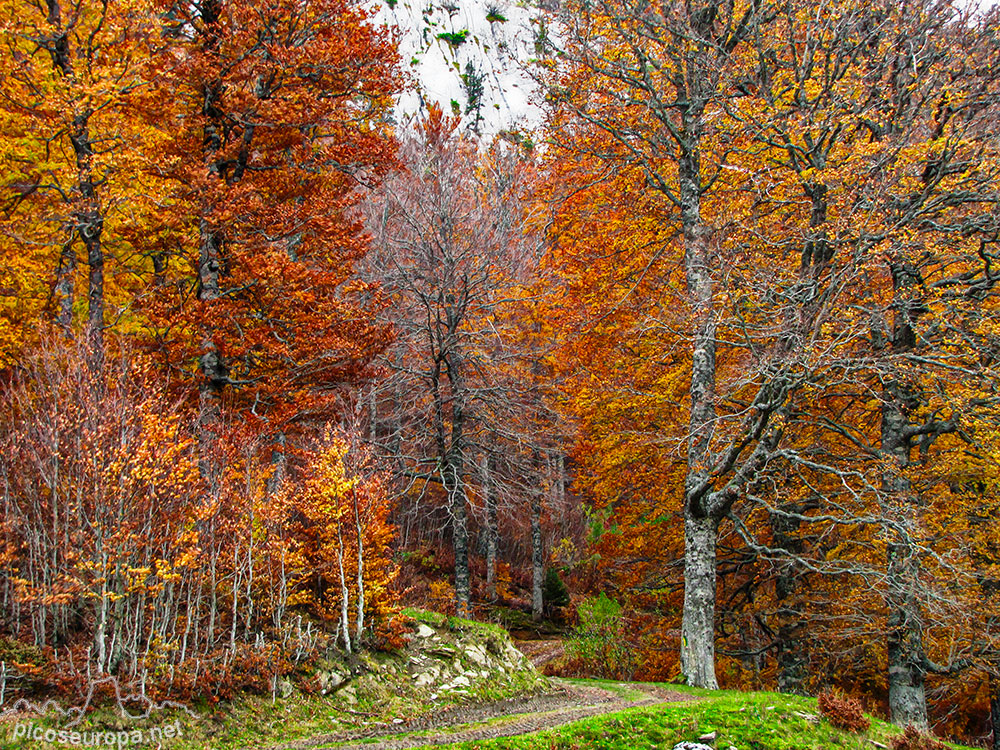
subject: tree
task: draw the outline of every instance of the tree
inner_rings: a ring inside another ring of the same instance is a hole
[[[96,360],[102,356],[107,307],[122,302],[122,291],[130,291],[129,273],[136,269],[129,256],[135,251],[120,235],[128,214],[144,201],[135,183],[135,155],[142,146],[157,147],[126,116],[131,101],[148,83],[145,65],[160,43],[150,31],[155,22],[152,4],[140,2],[128,6],[92,0],[8,0],[0,8],[4,22],[2,59],[5,95],[0,112],[6,147],[2,156],[6,165],[3,248],[8,273],[7,292],[22,302],[4,316],[10,331],[3,344],[9,357],[17,352],[17,343],[29,339],[32,325],[47,317],[68,335],[74,335],[79,309],[86,310],[84,327]],[[86,295],[80,295],[79,258],[81,248],[86,269]],[[44,286],[29,280],[33,274]]]
[[[284,491],[304,495],[293,502],[302,509],[305,522],[298,535],[303,574],[293,601],[309,601],[319,616],[337,623],[336,630],[348,653],[360,647],[365,631],[366,613],[371,607],[380,628],[386,626],[392,603],[388,592],[397,572],[389,547],[394,534],[388,522],[389,492],[384,477],[378,470],[369,451],[360,445],[356,435],[327,428],[317,448],[308,458],[304,482],[287,484]]]
[[[907,231],[945,239],[953,229],[921,220],[924,211],[974,210],[993,201],[989,177],[970,169],[976,158],[956,160],[955,185],[938,182],[902,197],[893,184],[911,185],[920,170],[932,173],[940,137],[927,124],[940,114],[934,95],[911,96],[915,80],[899,73],[913,68],[922,92],[947,90],[960,100],[955,85],[982,104],[983,78],[977,83],[940,66],[940,57],[917,43],[929,33],[928,22],[957,30],[945,9],[825,7],[818,23],[803,24],[808,5],[790,5],[783,11],[755,2],[738,9],[714,3],[669,7],[661,12],[611,2],[579,9],[579,20],[569,18],[562,64],[547,81],[554,106],[552,139],[578,160],[576,169],[557,162],[552,171],[568,185],[567,216],[576,217],[587,197],[602,208],[622,198],[639,204],[642,214],[620,218],[637,236],[620,235],[609,246],[616,250],[610,267],[605,253],[572,271],[587,305],[598,309],[600,334],[637,337],[620,345],[655,393],[663,393],[676,377],[666,382],[650,358],[690,369],[691,410],[684,431],[685,600],[680,659],[685,676],[695,684],[714,686],[715,549],[719,520],[730,516],[742,535],[747,527],[739,522],[757,503],[769,509],[780,550],[748,540],[758,552],[804,560],[793,525],[844,506],[826,501],[799,508],[773,503],[760,494],[786,468],[850,484],[855,471],[805,453],[798,423],[817,387],[872,372],[858,352],[870,342],[867,321],[850,311],[885,298],[876,274],[882,244]],[[984,289],[992,284],[988,265],[967,252],[992,236],[989,227],[952,259],[965,281]],[[668,300],[678,286],[687,308],[682,314],[642,297],[659,283]],[[554,221],[553,240],[571,249],[584,235]],[[617,212],[586,220],[598,225],[598,231],[612,235]],[[834,423],[820,423],[833,442],[856,434]],[[672,258],[681,257],[685,274],[681,282],[667,272]],[[631,196],[635,185],[647,185],[662,199]],[[879,512],[896,534],[901,527],[885,503]],[[871,509],[853,509],[839,523],[860,522]],[[907,63],[887,53],[890,42],[915,58]],[[852,492],[868,493],[872,477],[865,471]],[[899,694],[900,668],[890,671],[891,693]],[[897,699],[895,716],[910,720]],[[893,551],[886,571],[891,592]],[[655,350],[686,353],[667,359]],[[664,430],[657,413],[648,421]]]
[[[505,309],[511,305],[533,259],[532,238],[525,233],[517,169],[524,167],[516,153],[505,155],[496,150],[480,156],[475,142],[460,135],[455,118],[445,117],[439,108],[432,108],[411,139],[405,142],[400,155],[409,172],[388,181],[384,195],[369,208],[370,225],[382,254],[372,257],[370,274],[379,280],[394,305],[389,309],[397,325],[397,343],[384,362],[394,375],[377,389],[388,394],[387,414],[373,414],[374,421],[386,425],[383,447],[400,462],[400,476],[422,496],[432,484],[443,491],[455,560],[455,595],[457,612],[468,615],[471,590],[469,555],[469,510],[476,463],[485,465],[484,492],[491,504],[503,494],[501,459],[509,459],[502,446],[511,439],[525,435],[519,406],[523,394],[508,386]]]
[[[690,306],[690,401],[684,505],[685,529],[685,601],[681,640],[681,665],[689,683],[702,687],[718,687],[714,669],[715,553],[719,521],[727,515],[738,497],[738,487],[758,469],[763,455],[754,449],[741,463],[748,442],[763,444],[770,417],[783,401],[782,387],[767,383],[754,403],[760,410],[744,422],[746,430],[720,451],[712,445],[717,423],[717,283],[720,272],[717,256],[724,233],[705,219],[704,200],[719,190],[729,148],[708,142],[709,124],[726,98],[735,96],[734,80],[746,64],[739,54],[749,39],[761,37],[775,14],[768,3],[754,2],[741,6],[718,2],[666,5],[656,11],[643,4],[605,2],[565,8],[567,73],[553,82],[557,109],[556,137],[564,147],[594,156],[600,162],[634,166],[633,178],[652,185],[675,210],[683,250],[685,303]],[[575,124],[602,135],[574,143]],[[559,138],[562,122],[569,138]]]
[[[387,121],[391,96],[398,86],[395,53],[386,34],[368,22],[365,12],[354,2],[338,0],[282,0],[261,5],[210,0],[198,4],[166,3],[165,32],[176,42],[173,56],[161,58],[158,75],[180,94],[164,111],[163,100],[149,100],[149,120],[172,132],[166,155],[151,155],[147,169],[166,178],[170,190],[163,206],[159,239],[164,278],[174,280],[156,287],[150,297],[151,334],[171,371],[198,385],[205,454],[224,406],[268,420],[277,447],[285,433],[320,423],[335,413],[342,390],[363,380],[366,367],[388,341],[388,329],[371,323],[380,302],[378,291],[357,281],[353,266],[368,251],[361,224],[352,211],[364,184],[373,184],[391,167],[393,142]]]

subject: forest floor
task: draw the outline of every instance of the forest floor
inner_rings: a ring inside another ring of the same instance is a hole
[[[285,744],[253,745],[271,750],[369,750],[401,750],[405,748],[446,748],[452,750],[670,750],[679,742],[700,740],[719,750],[889,750],[899,729],[874,717],[866,732],[847,732],[835,728],[817,714],[816,699],[764,692],[710,691],[650,683],[555,679],[556,693],[528,698],[457,706],[431,716],[387,728],[384,724],[349,733],[319,735]]]
[[[286,697],[244,694],[231,701],[179,710],[155,718],[159,723],[178,721],[178,738],[160,746],[165,750],[346,750],[445,747],[458,750],[671,750],[677,742],[706,740],[716,750],[889,750],[899,729],[872,716],[871,728],[860,734],[835,729],[819,715],[815,698],[760,692],[708,691],[670,684],[545,678],[535,671],[564,656],[563,643],[550,634],[520,635],[517,651],[501,627],[415,611],[416,629],[405,651],[365,656],[363,673],[351,676],[335,663],[323,666],[328,682],[335,668],[342,671],[336,690],[294,689],[289,683]],[[48,750],[62,746],[21,738],[0,726],[0,747],[4,750]],[[123,729],[122,720],[103,708],[87,718],[88,728]],[[477,672],[469,668],[470,660],[484,667],[482,681],[459,679]]]
[[[671,701],[687,701],[698,700],[694,696],[653,685],[642,685],[637,683],[591,684],[554,679],[555,692],[530,697],[456,706],[440,712],[415,718],[393,726],[374,726],[359,730],[321,735],[287,744],[274,745],[271,750],[303,750],[332,747],[342,750],[361,750],[376,747],[392,750],[515,737],[550,729],[588,718]]]

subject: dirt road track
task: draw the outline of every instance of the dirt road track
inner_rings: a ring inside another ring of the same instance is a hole
[[[622,683],[641,695],[627,698],[614,691],[591,685],[579,685],[553,679],[557,688],[555,692],[540,696],[455,707],[395,724],[376,724],[363,729],[317,736],[287,744],[272,746],[271,750],[309,750],[367,739],[384,738],[376,744],[370,742],[336,745],[337,750],[392,750],[518,736],[556,727],[585,718],[612,713],[629,708],[654,705],[665,702],[693,700],[691,696],[640,683]],[[413,732],[426,732],[418,736],[398,736]]]

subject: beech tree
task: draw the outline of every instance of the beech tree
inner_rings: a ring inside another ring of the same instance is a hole
[[[474,488],[487,497],[487,516],[495,518],[495,503],[509,492],[501,462],[510,460],[501,446],[526,434],[518,404],[524,401],[508,371],[504,306],[510,306],[533,259],[532,240],[525,230],[520,201],[517,155],[479,154],[477,143],[459,133],[457,118],[446,117],[434,106],[400,153],[408,172],[388,181],[384,196],[377,197],[368,211],[377,251],[370,260],[370,274],[379,280],[391,300],[389,312],[396,324],[398,341],[384,359],[392,375],[377,388],[385,396],[374,396],[374,423],[386,425],[383,446],[400,463],[400,474],[412,491],[422,497],[430,483],[444,491],[455,562],[455,596],[458,613],[470,613],[469,514]],[[496,555],[494,521],[488,520],[488,533]]]
[[[158,50],[152,3],[136,3],[126,9],[117,4],[87,0],[9,0],[0,5],[3,28],[0,44],[5,95],[0,106],[0,125],[6,146],[2,155],[5,164],[3,222],[4,288],[14,292],[20,304],[3,315],[9,329],[3,337],[3,349],[29,337],[33,322],[47,317],[68,335],[76,335],[79,310],[85,310],[83,326],[96,362],[102,355],[108,306],[115,317],[135,288],[129,275],[143,269],[131,260],[135,249],[120,234],[128,215],[146,201],[136,180],[135,155],[148,135],[126,116],[131,102],[149,83],[145,67]],[[87,273],[80,273],[80,255]]]
[[[146,101],[150,123],[171,132],[166,158],[150,159],[147,169],[165,181],[169,195],[158,218],[163,223],[155,238],[164,282],[150,296],[151,331],[170,368],[198,385],[203,439],[210,441],[224,404],[269,421],[277,451],[285,432],[320,423],[337,411],[338,390],[363,380],[365,368],[388,341],[387,328],[371,323],[380,302],[376,291],[358,282],[353,266],[368,251],[361,223],[352,213],[363,184],[374,183],[392,166],[393,141],[387,121],[391,96],[398,86],[395,54],[386,35],[368,21],[365,12],[351,0],[280,1],[257,5],[225,0],[207,0],[199,3],[165,3],[165,33],[176,43],[174,54],[160,58],[157,75],[178,94],[165,108],[162,98]]]
[[[575,190],[626,195],[638,185],[650,188],[663,199],[639,201],[645,217],[667,223],[659,232],[637,219],[641,234],[625,243],[610,277],[616,297],[599,308],[603,326],[660,278],[688,305],[682,318],[651,303],[644,320],[624,325],[645,340],[687,352],[678,363],[690,368],[690,411],[684,434],[685,595],[681,650],[682,671],[692,684],[714,686],[715,551],[719,522],[727,516],[737,522],[758,503],[769,509],[775,526],[806,521],[810,512],[760,497],[758,487],[768,485],[767,475],[788,464],[850,484],[854,471],[803,453],[795,420],[816,384],[871,374],[868,321],[849,310],[884,298],[884,289],[872,289],[881,249],[901,233],[919,231],[943,241],[956,229],[923,215],[951,210],[978,213],[992,204],[992,156],[980,172],[976,156],[955,161],[956,184],[944,180],[902,197],[895,185],[912,185],[917,173],[932,173],[942,135],[933,135],[941,102],[931,91],[977,103],[987,111],[983,77],[946,71],[939,56],[960,24],[946,8],[829,6],[814,23],[805,24],[807,3],[780,8],[763,3],[671,5],[662,10],[607,2],[576,9],[566,20],[562,61],[547,80],[554,109],[551,131],[557,157],[572,153],[576,167],[555,160],[553,170]],[[902,657],[892,641],[919,620],[910,615],[890,626],[890,691],[894,717],[902,723],[926,723],[926,713],[904,696],[916,678],[903,661],[927,671],[926,659]],[[952,261],[963,280],[980,289],[991,288],[989,259],[968,254]],[[899,548],[890,545],[884,574],[890,611],[898,612]],[[865,472],[851,490],[888,499],[897,489]],[[890,534],[905,534],[905,524],[884,501],[879,507]],[[933,426],[909,425],[915,436],[949,430],[948,417],[938,412]],[[571,246],[584,235],[556,224],[555,241]],[[783,555],[798,558],[793,527],[783,529]],[[990,240],[992,230],[985,223],[963,254]],[[672,256],[683,261],[683,280],[665,272]],[[978,136],[965,157],[992,142]],[[580,205],[579,195],[564,190],[574,208]],[[854,518],[871,517],[867,509],[857,509]]]
[[[645,4],[606,2],[565,6],[562,19],[566,41],[561,52],[568,63],[566,74],[551,82],[552,95],[568,129],[576,122],[604,133],[607,137],[583,141],[580,149],[604,162],[635,166],[640,180],[655,188],[676,210],[676,218],[682,240],[686,299],[690,312],[690,404],[684,501],[685,533],[685,598],[681,640],[682,669],[690,685],[717,688],[714,663],[715,553],[718,524],[736,501],[737,489],[745,477],[731,477],[746,444],[738,438],[718,463],[712,440],[716,425],[717,377],[716,351],[718,259],[722,233],[704,218],[703,202],[721,177],[726,153],[705,152],[708,126],[721,99],[733,95],[732,81],[741,68],[740,51],[749,38],[761,35],[774,12],[769,3],[755,1],[742,6],[714,1],[684,4],[667,4],[655,9]],[[760,412],[751,419],[747,436],[760,438],[780,400],[761,392]],[[558,120],[554,138],[569,151],[577,150],[572,140],[560,138]],[[741,473],[751,475],[760,458],[754,455]]]

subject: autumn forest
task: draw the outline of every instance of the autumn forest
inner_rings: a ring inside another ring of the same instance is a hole
[[[149,695],[216,700],[273,688],[331,641],[344,652],[398,647],[409,604],[477,620],[573,623],[584,601],[613,608],[614,648],[564,668],[606,677],[812,694],[834,686],[886,718],[1000,749],[1000,11],[943,0],[565,0],[540,7],[534,58],[522,62],[534,83],[541,124],[487,135],[474,98],[401,116],[396,97],[417,85],[398,51],[398,33],[358,0],[0,0],[0,678],[9,694],[71,692],[103,673]]]

